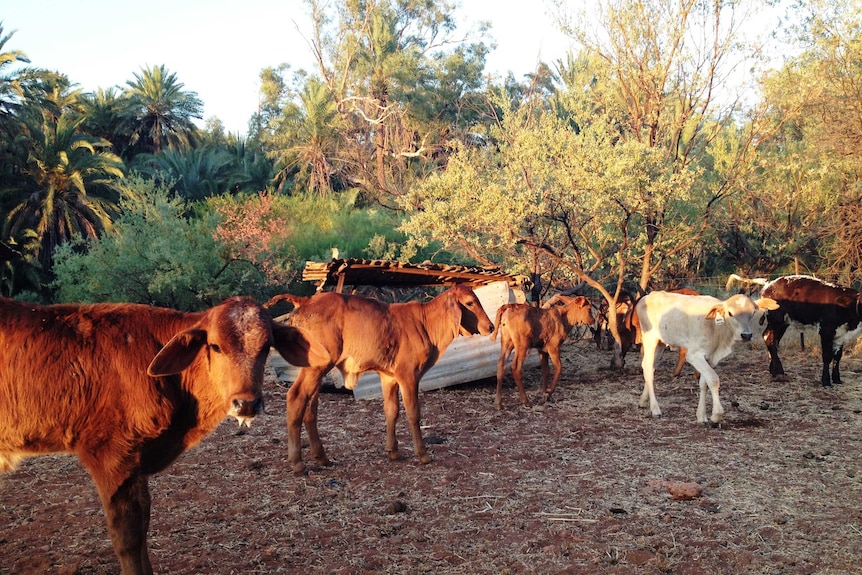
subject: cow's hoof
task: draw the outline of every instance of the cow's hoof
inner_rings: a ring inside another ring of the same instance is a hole
[[[391,461],[397,461],[401,459],[400,451],[396,450],[394,451],[388,451],[387,454],[387,458]]]
[[[429,454],[425,454],[420,456],[419,457],[419,462],[424,465],[426,465],[432,462],[433,461],[433,457]]]
[[[298,464],[294,464],[292,468],[292,472],[294,476],[300,477],[308,475],[308,470],[302,462]]]
[[[787,382],[789,381],[789,377],[785,374],[778,374],[772,376],[773,381],[778,382]]]

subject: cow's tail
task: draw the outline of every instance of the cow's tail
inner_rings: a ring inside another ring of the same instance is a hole
[[[494,322],[495,328],[490,335],[490,340],[495,341],[498,333],[500,332],[503,326],[502,321],[502,316],[507,310],[509,306],[508,304],[504,304],[497,309],[495,320]]]

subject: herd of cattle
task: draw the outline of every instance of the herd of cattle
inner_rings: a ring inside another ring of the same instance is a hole
[[[530,405],[523,388],[522,363],[530,347],[539,351],[542,368],[542,400],[550,399],[561,373],[560,347],[575,325],[595,325],[601,314],[586,297],[558,297],[541,309],[525,304],[504,304],[492,323],[471,288],[456,285],[430,301],[388,304],[354,295],[320,293],[310,297],[279,296],[262,306],[247,298],[234,297],[204,312],[190,313],[133,304],[56,305],[38,306],[0,298],[0,471],[11,471],[24,457],[56,452],[74,453],[93,478],[105,512],[111,540],[124,575],[152,574],[146,540],[150,517],[149,476],[166,468],[183,452],[197,443],[228,414],[247,426],[262,408],[263,373],[270,348],[274,348],[290,363],[302,369],[287,395],[288,459],[295,474],[304,472],[300,436],[304,424],[312,456],[319,465],[329,463],[316,426],[321,378],[335,366],[342,372],[347,388],[354,386],[360,374],[372,370],[380,374],[386,423],[386,451],[390,459],[399,458],[395,432],[400,392],[418,460],[423,464],[431,461],[420,431],[419,382],[460,333],[501,337],[495,406],[502,408],[501,389],[509,357],[521,401]],[[757,310],[766,310],[764,338],[770,357],[769,372],[776,378],[785,377],[777,347],[790,322],[819,326],[823,359],[822,386],[841,383],[839,365],[844,346],[859,336],[862,293],[805,276],[786,276],[764,284],[757,299],[739,293],[724,300],[691,293],[652,292],[621,311],[621,335],[641,344],[644,386],[639,405],[661,416],[653,387],[655,358],[667,346],[674,347],[699,373],[700,389],[697,422],[721,422],[723,411],[718,397],[719,379],[713,367],[731,353],[734,341],[751,339]],[[285,324],[272,319],[267,308],[285,299],[296,307]],[[712,414],[706,418],[706,391],[712,392]],[[549,359],[555,370],[550,380]]]

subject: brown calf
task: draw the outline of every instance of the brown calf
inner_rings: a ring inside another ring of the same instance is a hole
[[[288,458],[296,474],[304,473],[300,439],[304,422],[312,456],[319,465],[329,465],[317,427],[317,409],[321,379],[335,366],[342,372],[346,389],[353,389],[362,373],[375,370],[379,375],[383,394],[383,410],[386,417],[386,451],[390,460],[398,459],[398,442],[395,437],[395,423],[398,418],[398,393],[400,389],[415,452],[421,463],[429,463],[431,459],[419,428],[419,380],[440,358],[458,334],[489,334],[494,327],[472,289],[462,285],[456,285],[426,303],[413,302],[388,304],[369,298],[332,292],[319,293],[309,298],[299,300],[300,306],[290,314],[289,324],[304,328],[329,351],[327,359],[302,368],[287,393],[287,420]]]
[[[228,414],[247,426],[262,407],[261,390],[265,361],[272,345],[289,361],[301,365],[320,358],[323,350],[298,329],[273,323],[268,313],[249,298],[232,298],[202,313],[187,313],[135,304],[63,305],[41,306],[0,299],[0,471],[10,471],[24,457],[56,452],[75,453],[94,480],[105,512],[111,540],[125,575],[152,574],[146,539],[151,514],[148,476],[164,470],[184,451],[196,444]]]
[[[580,296],[572,298],[564,296],[555,296],[567,303],[561,307],[537,308],[527,304],[505,304],[498,309],[496,319],[497,330],[490,336],[493,340],[499,332],[501,339],[501,351],[497,366],[497,386],[495,406],[499,411],[502,407],[501,391],[506,369],[506,363],[510,354],[514,351],[511,367],[523,406],[531,406],[523,386],[523,363],[530,348],[538,349],[540,355],[542,374],[542,401],[547,401],[555,389],[561,373],[560,347],[575,325],[590,325],[594,320],[592,305],[586,297]],[[554,375],[549,386],[549,357],[554,366]]]

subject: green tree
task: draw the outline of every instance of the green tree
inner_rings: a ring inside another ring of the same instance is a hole
[[[490,108],[499,111],[489,147],[465,152],[440,175],[417,187],[405,207],[412,216],[405,228],[414,237],[436,236],[449,248],[468,244],[474,256],[508,250],[530,263],[534,275],[543,270],[539,249],[550,262],[543,269],[566,266],[574,282],[583,281],[599,291],[613,308],[634,268],[644,291],[669,263],[691,249],[706,230],[716,205],[738,190],[741,175],[752,168],[753,144],[762,134],[753,122],[731,146],[722,139],[739,109],[718,99],[714,89],[727,67],[745,60],[746,53],[737,52],[736,3],[613,1],[589,3],[590,14],[582,13],[583,22],[596,22],[598,26],[566,29],[585,48],[581,55],[558,67],[564,88],[547,106],[539,89],[515,106],[500,95]],[[470,210],[476,221],[456,220],[467,228],[459,235],[452,223],[458,210]],[[612,365],[621,366],[618,330],[613,320],[610,327],[618,343]]]
[[[46,107],[27,107],[22,114],[23,131],[20,135],[28,152],[20,168],[25,177],[16,185],[3,190],[4,205],[9,208],[4,225],[4,237],[33,239],[25,242],[44,271],[48,272],[54,248],[78,236],[94,237],[110,226],[112,213],[117,201],[116,183],[124,174],[124,165],[121,159],[110,151],[110,142],[84,134],[79,129],[85,117],[69,110],[77,110],[74,96],[55,86],[48,98],[53,105]]]
[[[164,183],[178,196],[190,202],[225,193],[233,189],[240,177],[235,157],[223,147],[204,146],[185,151],[165,150],[155,155],[141,154],[136,157],[132,167],[138,173]]]
[[[338,153],[343,144],[340,120],[336,103],[326,85],[311,77],[304,86],[300,95],[300,105],[286,109],[276,132],[268,144],[272,149],[270,155],[281,168],[277,179],[283,184],[291,174],[297,185],[311,192],[327,195],[337,183]]]
[[[332,9],[315,0],[309,0],[314,32],[311,42],[317,62],[317,73],[331,94],[342,120],[342,139],[336,159],[346,167],[346,176],[350,186],[360,189],[367,200],[392,206],[396,197],[404,193],[412,182],[437,165],[437,157],[453,136],[466,130],[476,117],[466,104],[472,94],[484,88],[482,73],[487,47],[481,42],[470,44],[452,37],[455,27],[451,6],[443,0],[375,0],[367,2],[341,2]],[[457,46],[457,50],[446,52],[449,46]]]
[[[260,297],[261,276],[252,266],[223,259],[223,249],[213,235],[219,219],[214,212],[205,210],[197,217],[191,217],[186,203],[172,194],[166,187],[133,175],[123,182],[122,214],[114,221],[112,233],[83,242],[83,251],[81,245],[67,244],[56,251],[54,266],[56,278],[52,284],[58,301],[100,302],[105,301],[129,301],[189,310],[201,309],[216,304],[227,297],[239,293]]]
[[[6,136],[6,122],[10,120],[13,113],[19,108],[24,96],[24,91],[21,81],[21,71],[11,68],[17,64],[26,64],[30,62],[25,53],[18,50],[7,50],[6,45],[14,35],[15,31],[4,34],[3,22],[0,20],[0,128]]]
[[[813,1],[800,6],[801,24],[794,30],[801,52],[763,80],[764,101],[769,107],[769,120],[778,127],[779,137],[764,145],[759,178],[752,181],[750,187],[761,199],[763,209],[758,213],[742,215],[754,222],[754,234],[766,236],[774,254],[767,272],[803,267],[844,283],[851,283],[858,275],[862,245],[859,234],[857,206],[862,198],[862,151],[859,146],[862,136],[862,6],[852,1],[830,2]]]
[[[5,35],[2,23],[0,21],[0,182],[0,189],[13,185],[20,179],[20,172],[17,167],[24,152],[16,142],[22,128],[19,117],[20,109],[25,97],[26,71],[22,72],[20,68],[16,69],[16,65],[30,63],[25,54],[18,50],[7,50],[6,45],[14,35],[14,31]]]
[[[112,143],[112,151],[127,161],[131,159],[129,155],[131,138],[131,119],[130,100],[117,89],[117,88],[98,89],[94,92],[81,94],[80,99],[84,120],[81,126],[82,131]]]
[[[195,92],[183,90],[184,86],[173,73],[169,72],[164,65],[142,68],[140,73],[134,73],[134,79],[127,82],[125,95],[130,101],[130,110],[132,114],[131,144],[136,151],[156,154],[164,149],[185,150],[194,145],[198,138],[198,130],[192,120],[202,118],[203,104]]]

